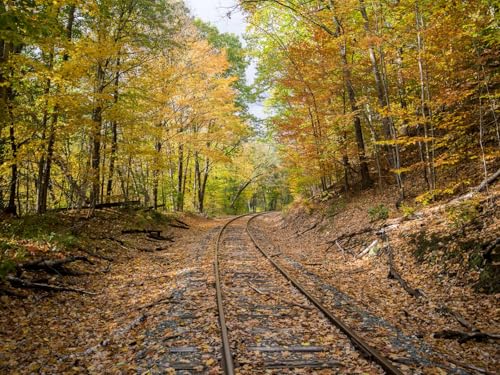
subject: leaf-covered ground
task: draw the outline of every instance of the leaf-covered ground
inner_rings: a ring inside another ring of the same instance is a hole
[[[71,218],[70,222],[80,222],[79,237],[86,238],[87,249],[111,260],[88,256],[95,266],[75,263],[69,267],[88,274],[77,276],[50,275],[48,283],[62,283],[90,291],[96,295],[85,295],[69,292],[22,291],[24,298],[2,295],[0,311],[0,372],[12,374],[19,373],[139,373],[157,366],[166,368],[183,361],[182,355],[168,352],[170,347],[182,347],[199,343],[200,352],[196,360],[200,367],[217,369],[218,331],[215,310],[211,262],[211,244],[218,221],[206,221],[193,217],[183,218],[190,225],[190,229],[172,228],[166,223],[156,223],[149,220],[137,220],[136,215],[127,215],[117,211],[97,212],[96,218],[88,220],[83,217]],[[120,234],[124,228],[152,228],[163,230],[162,234],[173,235],[175,242],[153,240],[142,234]],[[44,252],[34,256],[64,257],[63,253],[48,254]],[[155,363],[166,358],[172,363]]]
[[[209,219],[188,215],[181,218],[188,228],[173,219],[146,212],[141,214],[117,210],[102,210],[89,220],[84,213],[57,213],[32,228],[30,220],[2,222],[2,252],[3,277],[10,275],[45,284],[70,286],[93,294],[17,289],[4,280],[0,300],[0,372],[11,374],[91,373],[100,374],[220,373],[220,342],[214,289],[213,250],[218,230],[227,219]],[[284,216],[275,213],[255,219],[254,228],[275,258],[371,344],[392,360],[404,373],[498,373],[499,345],[495,339],[459,341],[434,337],[445,329],[473,333],[473,329],[496,335],[499,330],[496,249],[488,247],[497,240],[499,229],[497,202],[498,192],[494,190],[489,194],[422,211],[405,220],[391,207],[388,220],[370,221],[369,209],[384,197],[364,197],[345,203],[327,204],[308,212],[302,208],[293,209]],[[278,359],[260,349],[287,345],[328,347],[328,356],[342,364],[321,371],[325,373],[377,373],[379,369],[363,361],[349,343],[316,316],[312,306],[279,277],[251,246],[241,223],[229,231],[223,242],[222,262],[230,336],[241,373],[255,373],[260,363],[299,358],[300,353],[283,351]],[[13,267],[39,258],[62,259],[70,255],[85,256],[93,263],[78,261],[68,264],[65,275],[59,270],[32,271]],[[396,280],[388,278],[388,248],[393,256],[393,266],[410,286],[422,293],[421,297],[410,296]],[[159,239],[144,233],[123,234],[126,229],[152,229],[162,231]],[[315,373],[310,369],[281,369],[267,369],[270,373]],[[323,358],[319,352],[305,357],[309,361]],[[376,244],[363,256],[357,255],[376,240]],[[272,297],[271,291],[278,291],[279,297]],[[386,238],[379,232],[383,226]]]
[[[500,231],[497,200],[499,190],[493,190],[489,196],[483,195],[416,212],[404,221],[395,209],[388,220],[370,221],[369,212],[374,202],[384,201],[382,196],[362,197],[352,201],[337,212],[331,204],[322,207],[322,213],[310,214],[302,208],[293,209],[283,220],[282,215],[272,214],[262,218],[261,228],[268,228],[267,234],[274,242],[277,251],[281,252],[280,261],[305,280],[314,281],[314,288],[322,291],[321,298],[332,301],[331,307],[369,342],[380,349],[388,357],[400,363],[427,373],[465,372],[478,373],[484,372],[497,373],[499,369],[499,352],[498,338],[482,341],[470,340],[462,343],[457,340],[434,338],[435,334],[447,330],[471,333],[475,330],[498,335],[500,325],[498,295],[498,264],[495,259]],[[394,266],[408,284],[422,293],[422,297],[414,297],[407,293],[397,281],[388,277],[388,244],[393,255]],[[357,256],[376,240],[377,242],[365,256]],[[383,227],[389,242],[383,241],[380,231]],[[363,232],[352,237],[348,234]]]

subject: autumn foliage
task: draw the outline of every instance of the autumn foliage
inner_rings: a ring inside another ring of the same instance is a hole
[[[375,185],[397,184],[402,199],[413,188],[412,195],[420,194],[423,201],[455,192],[473,183],[464,176],[484,176],[498,169],[498,152],[500,144],[498,117],[498,60],[499,40],[498,7],[489,1],[370,1],[358,0],[336,1],[241,1],[240,4],[251,16],[250,37],[254,55],[259,61],[260,81],[273,115],[270,123],[281,146],[281,154],[290,171],[290,182],[296,192],[308,195],[324,192],[335,186],[341,189],[366,188]]]
[[[230,161],[241,140],[250,134],[243,114],[247,110],[238,102],[241,87],[238,83],[246,65],[241,45],[235,36],[216,34],[209,40],[202,23],[195,24],[182,2],[141,0],[137,1],[66,1],[0,2],[0,34],[0,132],[0,204],[8,213],[21,214],[70,207],[94,207],[101,203],[139,200],[143,206],[162,206],[181,211],[186,207],[203,211],[209,178],[218,165]],[[226,43],[232,54],[232,62],[227,52]],[[244,69],[233,69],[236,62]],[[216,45],[217,37],[223,41]]]

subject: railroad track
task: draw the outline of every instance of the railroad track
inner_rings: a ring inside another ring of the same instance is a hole
[[[392,374],[403,374],[390,361],[373,348],[342,322],[289,273],[273,260],[273,254],[268,254],[250,230],[250,223],[261,214],[238,216],[229,221],[221,228],[216,241],[215,256],[216,295],[222,341],[222,365],[225,374],[234,374],[237,367],[239,373],[257,374],[274,369],[281,374],[296,370],[308,370],[343,373],[362,371]],[[247,218],[246,222],[242,223],[242,218]]]

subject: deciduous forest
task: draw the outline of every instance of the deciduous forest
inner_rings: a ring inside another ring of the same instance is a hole
[[[236,0],[225,10],[227,19],[240,13],[247,25],[244,37],[220,31],[215,25],[195,17],[183,0],[0,0],[0,363],[1,373],[279,374],[288,373],[491,374],[498,371],[499,213],[500,141],[500,5],[494,0]],[[265,117],[255,115],[255,105],[263,105]],[[247,78],[249,69],[256,70],[253,82]]]

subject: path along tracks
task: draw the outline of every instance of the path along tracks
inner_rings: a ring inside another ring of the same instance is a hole
[[[265,246],[252,232],[250,223],[264,213],[238,216],[228,221],[221,229],[217,237],[215,252],[215,270],[217,303],[222,341],[222,363],[225,374],[234,374],[237,367],[239,373],[257,374],[272,369],[279,369],[280,373],[297,370],[312,370],[338,373],[375,372],[391,374],[403,374],[391,362],[348,327],[326,307],[302,284],[273,259],[274,255],[266,252]],[[363,359],[351,348],[351,344],[362,354]],[[241,223],[245,217],[247,222]]]

